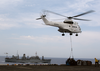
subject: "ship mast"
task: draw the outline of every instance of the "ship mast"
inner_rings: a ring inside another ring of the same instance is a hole
[[[17,59],[19,59],[18,49],[17,52]]]
[[[37,52],[35,54],[37,57]]]
[[[6,53],[6,58],[8,58],[8,53],[6,51],[5,55]]]

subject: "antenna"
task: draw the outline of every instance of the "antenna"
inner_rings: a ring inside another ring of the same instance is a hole
[[[18,55],[18,49],[17,51],[17,57]]]

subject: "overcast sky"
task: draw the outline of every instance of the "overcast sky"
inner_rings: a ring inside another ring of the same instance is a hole
[[[75,35],[72,35],[72,42],[74,57],[77,58],[100,58],[100,17],[100,0],[0,0],[0,56],[6,56],[5,53],[7,52],[9,56],[18,54],[17,53],[17,49],[20,56],[22,56],[25,52],[25,54],[30,56],[34,56],[37,51],[37,55],[41,57],[41,56],[50,57],[57,57],[66,58],[70,56],[71,47],[70,44],[70,37],[68,33],[64,34],[67,36],[62,37],[60,32],[56,31],[59,29],[56,27],[48,26],[46,25],[42,25],[44,24],[42,20],[38,20],[37,22],[36,18],[40,17],[43,9],[48,10],[56,12],[62,14],[66,16],[72,16],[91,10],[95,10],[95,12],[79,17],[80,18],[86,19],[90,19],[92,21],[77,21],[80,26],[82,30],[82,34],[81,32],[77,38]],[[49,14],[47,17],[50,20],[54,18],[57,19],[62,18],[64,17],[57,17],[54,15]],[[61,22],[64,20],[58,20]]]

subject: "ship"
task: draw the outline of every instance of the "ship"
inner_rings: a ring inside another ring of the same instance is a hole
[[[50,63],[51,61],[51,59],[44,59],[44,56],[41,57],[43,58],[39,58],[39,56],[35,55],[37,56],[30,56],[32,57],[27,56],[27,58],[25,54],[22,54],[24,55],[20,58],[19,59],[19,55],[15,56],[13,54],[11,58],[7,57],[5,58],[5,62],[9,62],[20,63]]]

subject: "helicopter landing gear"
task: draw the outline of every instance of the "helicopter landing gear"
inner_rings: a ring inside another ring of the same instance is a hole
[[[62,35],[63,36],[65,36],[64,32]]]
[[[69,34],[72,35],[72,33]]]
[[[75,35],[78,36],[78,34]]]

